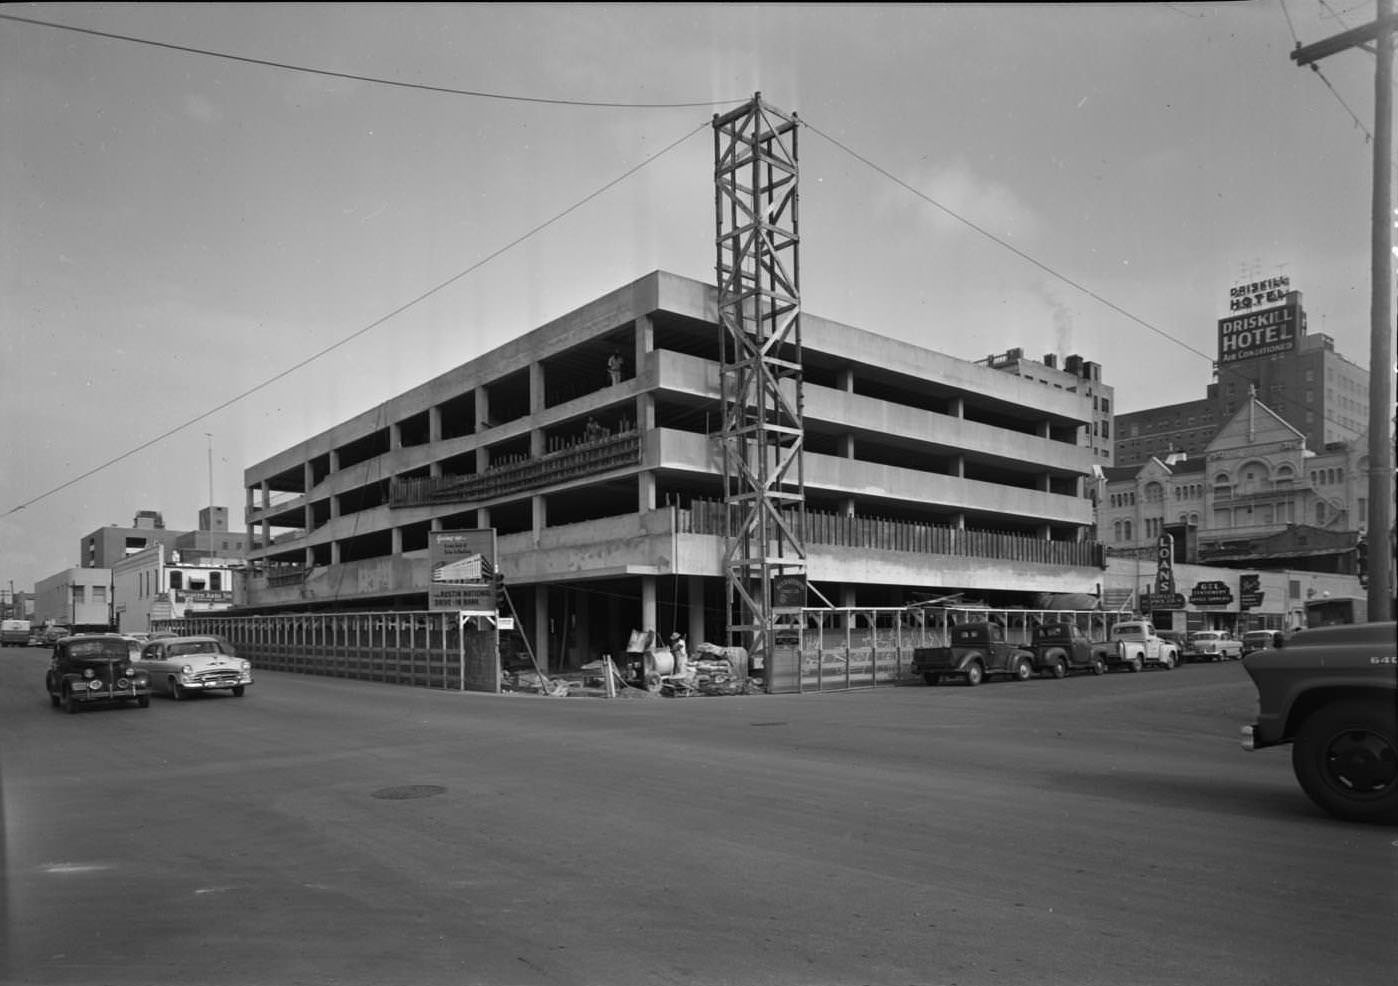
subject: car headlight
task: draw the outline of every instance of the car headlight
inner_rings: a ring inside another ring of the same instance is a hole
[[[249,661],[245,660],[241,660],[240,664],[242,671],[251,671],[251,665]]]
[[[127,667],[123,672],[124,675],[128,677],[134,677],[135,673],[135,668]]]
[[[193,673],[192,667],[188,665],[184,665],[181,669],[181,674],[186,676]]]
[[[83,677],[89,679],[94,678],[94,672],[92,668],[85,668],[83,671]]]
[[[101,689],[103,687],[103,683],[99,680],[93,680],[88,683],[88,688],[93,691]]]

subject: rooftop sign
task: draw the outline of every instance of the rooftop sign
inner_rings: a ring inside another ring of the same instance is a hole
[[[1289,276],[1281,275],[1236,285],[1230,289],[1229,310],[1234,313],[1250,311],[1254,309],[1280,304],[1286,301],[1286,296],[1290,290]]]
[[[1220,319],[1218,323],[1218,364],[1224,364],[1287,352],[1296,348],[1298,340],[1299,305],[1294,301],[1284,305]]]

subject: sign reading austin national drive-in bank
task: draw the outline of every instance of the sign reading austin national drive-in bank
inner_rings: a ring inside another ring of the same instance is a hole
[[[494,578],[495,568],[495,529],[485,529],[431,532],[429,546],[430,583],[428,589],[429,610],[493,615],[496,611]]]
[[[1299,304],[1294,301],[1278,307],[1236,315],[1219,320],[1218,325],[1219,338],[1218,363],[1224,364],[1287,352],[1296,348],[1298,340]]]

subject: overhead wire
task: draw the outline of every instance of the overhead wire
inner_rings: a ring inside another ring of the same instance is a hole
[[[661,149],[579,200],[462,270],[348,335],[209,409],[194,416],[148,440],[8,510],[0,516],[7,517],[43,500],[196,424],[260,391],[369,332],[444,290],[535,235],[571,214],[682,144],[710,125],[705,121]]]
[[[1325,76],[1317,63],[1313,62],[1308,65],[1349,115],[1357,128],[1364,134],[1366,144],[1372,144],[1372,135],[1348,104]],[[1297,32],[1285,0],[1280,0],[1280,6],[1297,50],[1302,47],[1302,43]]]
[[[1253,382],[1239,371],[1219,363],[1216,358],[1121,306],[987,229],[913,186],[876,163],[820,129],[805,118],[800,118],[800,124],[881,175],[997,245],[1007,250],[1051,276],[1164,339],[1209,362],[1214,372],[1222,379],[1226,374],[1241,382]],[[1315,411],[1283,394],[1280,403],[1299,411]],[[1272,398],[1262,402],[1273,408]]]
[[[739,104],[745,99],[707,100],[671,102],[638,102],[570,99],[500,93],[402,81],[360,74],[343,72],[195,47],[9,14],[0,14],[0,20],[46,27],[101,38],[242,63],[319,76],[400,88],[479,98],[550,105],[596,108],[647,109],[696,108]]]

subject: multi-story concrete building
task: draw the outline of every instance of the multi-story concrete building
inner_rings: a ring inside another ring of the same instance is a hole
[[[1080,444],[1091,449],[1098,464],[1105,467],[1114,463],[1113,423],[1115,398],[1114,388],[1101,382],[1101,365],[1075,354],[1065,357],[1060,370],[1058,354],[1046,354],[1041,361],[1026,359],[1021,348],[1015,348],[976,362],[998,370],[1034,380],[1046,386],[1085,394],[1091,401],[1093,420],[1082,432]]]
[[[495,529],[498,565],[537,652],[554,668],[575,666],[606,652],[619,653],[633,628],[679,629],[694,643],[723,640],[726,521],[721,442],[720,344],[714,287],[657,271],[246,470],[248,540],[261,542],[249,555],[248,607],[261,612],[338,609],[427,608],[429,536],[439,530]],[[806,571],[814,595],[838,606],[893,605],[948,593],[1012,604],[1046,593],[1097,593],[1105,560],[1091,538],[1092,504],[1084,489],[1098,457],[1080,439],[1094,419],[1092,398],[808,315],[802,315],[802,349]]]
[[[113,563],[129,555],[157,544],[173,547],[178,539],[188,532],[166,528],[162,513],[151,510],[142,510],[137,512],[130,527],[104,526],[81,538],[78,556],[80,566],[86,568],[110,568]]]
[[[151,510],[138,511],[130,528],[110,526],[100,528],[83,537],[80,543],[79,556],[82,567],[111,567],[123,558],[159,545],[169,550],[179,550],[187,559],[204,558],[242,559],[246,555],[248,543],[244,531],[229,531],[228,507],[212,506],[199,509],[199,529],[192,531],[166,528],[162,513]]]
[[[81,567],[63,570],[37,583],[35,587],[33,621],[37,623],[50,622],[75,628],[105,629],[111,625],[111,570],[106,568]]]
[[[1111,553],[1153,552],[1157,539],[1171,527],[1188,527],[1193,561],[1217,564],[1297,568],[1353,574],[1357,537],[1367,518],[1367,455],[1365,442],[1335,443],[1316,453],[1307,448],[1306,436],[1255,397],[1237,410],[1198,457],[1178,452],[1135,466],[1118,466],[1106,471],[1099,512],[1099,537]]]
[[[1276,307],[1237,311],[1219,320],[1219,352],[1215,367],[1217,379],[1208,385],[1203,399],[1136,411],[1116,416],[1115,465],[1132,467],[1177,451],[1194,456],[1202,454],[1219,429],[1254,395],[1303,434],[1310,449],[1319,450],[1336,443],[1355,443],[1368,432],[1368,372],[1335,351],[1332,337],[1321,333],[1308,334],[1299,291],[1286,292]]]

